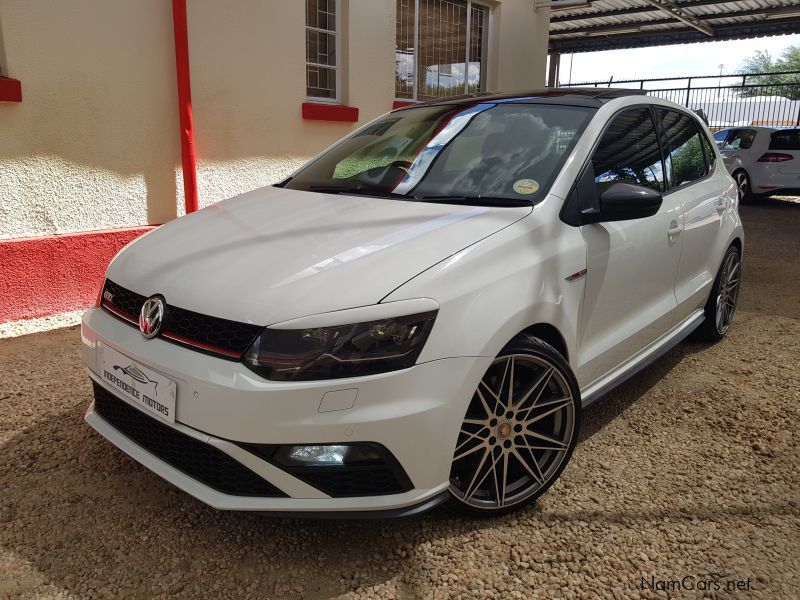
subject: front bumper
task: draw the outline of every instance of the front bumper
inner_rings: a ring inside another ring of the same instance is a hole
[[[271,484],[281,495],[269,497],[224,493],[193,477],[131,439],[99,414],[92,402],[85,420],[98,432],[137,461],[196,498],[218,509],[273,511],[283,513],[350,512],[352,516],[365,511],[386,511],[385,516],[397,516],[435,505],[447,491],[451,458],[464,413],[474,390],[492,359],[468,357],[432,361],[401,371],[358,378],[310,382],[266,382],[241,364],[201,354],[157,339],[146,340],[133,328],[97,308],[85,313],[81,329],[84,362],[95,384],[108,392],[113,391],[100,376],[100,353],[106,345],[178,382],[176,423],[167,423],[153,417],[161,427],[165,426],[222,452]],[[383,445],[401,466],[411,483],[409,491],[382,495],[334,497],[244,448],[249,444],[310,444],[371,442]],[[328,410],[321,402],[326,392],[357,389],[354,407],[341,410]]]

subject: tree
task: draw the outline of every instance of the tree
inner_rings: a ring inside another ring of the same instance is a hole
[[[752,57],[746,58],[736,72],[743,74],[761,73],[765,75],[756,75],[747,78],[746,84],[762,86],[757,88],[745,88],[739,94],[743,96],[768,95],[777,95],[787,97],[793,100],[800,99],[800,46],[790,46],[784,50],[779,58],[773,58],[768,51],[757,51]],[[794,73],[779,75],[773,73],[794,71]]]

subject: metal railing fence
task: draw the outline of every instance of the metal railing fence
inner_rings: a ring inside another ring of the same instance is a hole
[[[747,73],[731,75],[715,75],[627,80],[610,80],[559,84],[563,87],[600,87],[641,89],[651,95],[675,102],[693,110],[702,110],[711,128],[716,129],[733,126],[758,125],[779,127],[784,126],[800,126],[800,71],[784,71],[769,73]]]

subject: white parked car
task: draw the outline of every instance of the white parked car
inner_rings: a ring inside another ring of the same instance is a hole
[[[412,514],[445,502],[468,514],[501,514],[532,502],[558,478],[576,446],[582,409],[695,331],[706,340],[721,340],[730,326],[738,298],[743,237],[735,187],[705,126],[681,106],[626,90],[557,89],[520,95],[480,95],[446,100],[394,111],[359,129],[276,186],[250,192],[159,227],[126,247],[111,263],[97,305],[82,318],[83,355],[96,394],[85,420],[134,459],[200,500],[221,509],[393,516]]]
[[[731,128],[718,131],[714,136],[723,158],[725,165],[736,181],[740,202],[747,203],[756,200],[761,196],[777,193],[794,194],[800,193],[800,128],[782,129],[752,126]]]

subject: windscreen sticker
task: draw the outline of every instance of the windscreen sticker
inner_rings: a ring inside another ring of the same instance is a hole
[[[539,189],[539,185],[537,181],[530,179],[521,179],[516,181],[513,185],[513,189],[516,193],[526,195],[536,193]]]

